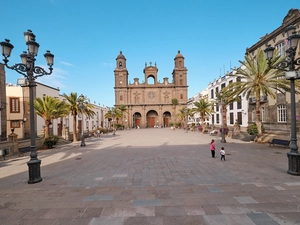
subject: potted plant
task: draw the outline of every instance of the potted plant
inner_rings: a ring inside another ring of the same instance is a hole
[[[44,147],[49,149],[54,148],[52,147],[58,143],[58,137],[53,136],[49,136],[51,137],[45,138],[44,143]]]

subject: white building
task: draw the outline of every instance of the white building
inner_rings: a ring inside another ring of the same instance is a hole
[[[248,101],[245,96],[240,95],[240,101],[237,101],[228,105],[227,108],[226,120],[227,124],[229,127],[234,126],[235,122],[237,121],[242,129],[243,130],[245,130],[248,125]],[[233,82],[235,82],[239,79],[241,79],[237,76],[227,76],[219,77],[219,78],[210,83],[209,82],[208,91],[208,101],[216,102],[216,93],[218,93],[224,88],[228,85]],[[215,114],[214,112],[210,118],[210,124],[220,126],[222,125],[221,116],[221,105],[215,104],[214,108]],[[235,75],[235,70],[231,74]]]

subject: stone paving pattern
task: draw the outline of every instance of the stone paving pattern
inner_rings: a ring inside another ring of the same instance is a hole
[[[167,128],[155,129],[118,130],[115,136],[111,134],[102,135],[101,138],[91,138],[86,140],[87,147],[80,147],[80,143],[73,143],[48,150],[39,151],[39,157],[42,161],[41,168],[42,182],[34,184],[27,184],[29,153],[24,157],[12,157],[0,162],[0,224],[11,225],[20,224],[24,225],[31,224],[56,225],[60,224],[85,225],[185,225],[191,224],[218,225],[257,225],[300,224],[300,177],[287,174],[287,158],[286,154],[289,150],[282,147],[270,147],[266,144],[249,143],[227,138],[227,143],[220,143],[220,137],[214,137],[196,132],[174,131]],[[216,158],[211,157],[209,143],[213,137],[216,141]],[[226,147],[226,161],[221,161],[218,152],[222,146]]]

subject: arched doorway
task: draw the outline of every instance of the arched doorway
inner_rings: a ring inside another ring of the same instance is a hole
[[[135,112],[133,115],[133,121],[132,125],[133,123],[133,128],[140,128],[141,118],[141,114],[139,112]]]
[[[148,111],[148,112],[146,116],[147,118],[147,126],[145,127],[149,127],[152,128],[160,125],[159,122],[158,118],[158,114],[155,110],[152,110]]]
[[[164,127],[168,127],[169,125],[170,120],[171,122],[171,113],[168,111],[167,111],[163,113],[163,125]]]

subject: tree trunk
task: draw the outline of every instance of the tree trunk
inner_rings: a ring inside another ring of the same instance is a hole
[[[262,142],[262,124],[260,112],[260,95],[256,95],[256,124],[258,132],[257,138],[257,142],[260,143]]]
[[[76,121],[76,115],[73,115],[73,141],[75,142],[79,141],[77,139],[77,133],[76,124],[77,126]],[[83,130],[83,125],[82,128]]]

